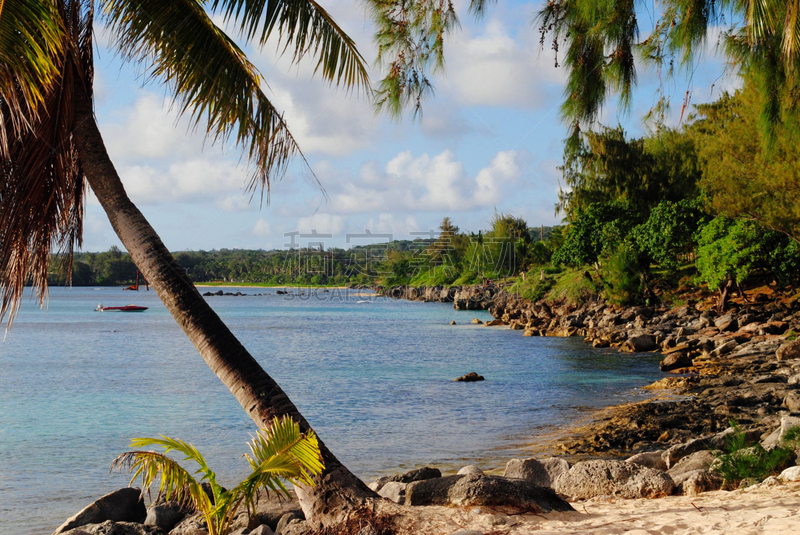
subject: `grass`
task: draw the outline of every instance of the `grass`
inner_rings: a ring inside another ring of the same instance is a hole
[[[547,276],[544,280],[540,280],[541,267],[532,268],[527,274],[525,280],[517,280],[509,289],[510,293],[517,295],[522,298],[529,299],[533,301],[544,299],[551,303],[556,302],[580,306],[595,297],[602,288],[585,276],[585,269],[573,269],[555,268],[551,266],[544,269]]]

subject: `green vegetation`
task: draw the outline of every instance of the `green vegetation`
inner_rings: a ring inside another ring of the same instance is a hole
[[[781,443],[777,446],[768,450],[758,443],[751,444],[747,441],[746,432],[740,428],[737,422],[731,421],[733,433],[726,437],[726,452],[717,454],[717,460],[712,466],[712,470],[721,475],[724,481],[724,487],[730,489],[760,482],[772,475],[776,475],[789,466],[796,456],[796,451],[800,442],[800,427],[794,427],[788,430],[781,439]]]
[[[324,467],[320,459],[320,450],[316,436],[311,430],[306,434],[301,433],[299,425],[286,415],[280,419],[276,418],[268,429],[260,430],[249,444],[250,454],[245,456],[252,470],[251,474],[232,489],[226,490],[217,482],[215,472],[209,468],[204,458],[194,446],[183,441],[166,437],[156,438],[134,438],[131,447],[158,446],[164,448],[164,453],[149,451],[133,451],[124,453],[114,460],[112,468],[127,468],[133,473],[132,482],[140,478],[143,489],[149,489],[156,480],[160,479],[158,495],[166,500],[192,506],[202,514],[206,522],[209,535],[226,535],[233,519],[242,507],[254,513],[257,493],[260,489],[266,489],[292,498],[283,481],[314,486],[312,477],[321,473]],[[196,463],[200,467],[194,474],[203,474],[199,480],[195,479],[190,472],[165,454],[175,451],[184,455],[184,460]],[[203,481],[207,483],[211,492],[207,493],[202,485]]]

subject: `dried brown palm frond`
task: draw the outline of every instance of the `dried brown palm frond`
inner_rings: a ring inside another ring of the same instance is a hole
[[[29,109],[24,117],[29,126],[8,139],[7,151],[0,160],[0,295],[0,318],[9,313],[9,324],[19,304],[25,282],[32,282],[39,290],[39,298],[43,301],[47,286],[47,277],[51,252],[61,252],[69,273],[73,248],[80,245],[82,231],[84,175],[71,135],[74,119],[72,103],[77,86],[91,92],[92,73],[91,2],[77,0],[58,4],[65,31],[65,38],[60,53],[51,59],[58,74],[49,85],[39,85],[44,99],[35,109],[29,102],[13,102],[9,98],[25,98],[26,92],[21,90],[4,96],[0,113],[7,126],[14,111]]]

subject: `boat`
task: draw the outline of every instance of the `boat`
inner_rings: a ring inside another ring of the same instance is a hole
[[[101,304],[99,304],[95,311],[111,312],[115,311],[122,312],[140,312],[145,311],[149,307],[139,306],[131,304],[123,306],[115,306],[105,307]]]

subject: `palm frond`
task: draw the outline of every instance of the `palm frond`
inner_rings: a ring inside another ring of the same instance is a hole
[[[275,419],[268,429],[259,431],[247,446],[251,449],[252,458],[249,454],[246,457],[254,471],[253,476],[259,478],[261,474],[273,473],[290,481],[311,484],[311,476],[321,473],[325,467],[320,456],[318,440],[314,432],[302,433],[298,424],[287,415],[280,419]]]
[[[200,485],[187,470],[182,467],[174,460],[161,453],[153,451],[132,451],[121,454],[112,463],[112,470],[127,470],[133,473],[131,484],[139,478],[143,492],[148,491],[155,481],[159,480],[158,496],[163,496],[167,501],[173,501],[186,505],[193,503],[202,511],[210,510],[212,506],[208,497]]]
[[[292,48],[292,61],[297,62],[308,54],[318,57],[315,72],[320,72],[326,81],[349,88],[369,90],[369,78],[366,62],[353,41],[324,9],[315,0],[212,0],[210,11],[222,14],[226,22],[234,22],[248,42],[255,41],[263,47],[276,32],[284,51]]]
[[[2,298],[0,317],[8,313],[9,326],[19,305],[24,285],[30,281],[38,288],[40,302],[46,295],[48,269],[52,251],[59,251],[63,269],[71,272],[72,251],[81,243],[83,209],[84,175],[71,135],[74,121],[73,104],[77,89],[90,94],[93,74],[91,26],[93,15],[91,0],[72,0],[58,3],[64,39],[60,52],[52,60],[57,74],[49,84],[38,87],[44,99],[35,109],[30,102],[23,102],[25,91],[7,94],[0,105],[2,128],[7,141],[7,149],[0,159],[0,291]],[[12,115],[21,110],[25,111],[26,128],[14,132]]]
[[[0,96],[4,113],[0,116],[0,156],[7,158],[9,154],[9,143],[23,132],[31,128],[30,120],[40,109],[48,92],[58,77],[58,58],[63,51],[64,39],[64,27],[54,2],[47,0],[4,0],[0,6]]]
[[[247,190],[252,191],[259,185],[269,194],[270,178],[283,175],[290,158],[302,154],[281,115],[261,90],[262,77],[242,51],[209,17],[202,0],[142,0],[135,4],[122,0],[107,0],[103,6],[117,49],[124,59],[137,62],[144,66],[151,76],[164,80],[171,88],[179,104],[181,114],[189,115],[193,128],[200,128],[211,141],[227,142],[231,138],[244,150],[255,169]]]

